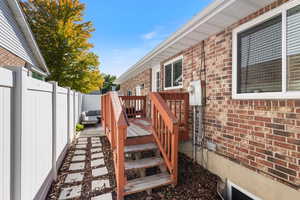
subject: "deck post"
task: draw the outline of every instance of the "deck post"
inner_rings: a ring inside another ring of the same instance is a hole
[[[172,174],[173,185],[176,186],[178,182],[178,150],[179,140],[178,142],[179,136],[178,137],[179,131],[179,129],[177,124],[173,127],[172,144],[172,150],[173,148],[172,155],[172,162],[173,170],[171,174]]]
[[[119,126],[117,132],[116,148],[117,154],[117,165],[116,169],[117,173],[116,175],[117,181],[117,200],[123,200],[124,198],[124,187],[126,183],[125,178],[125,164],[124,166],[125,158],[124,152],[125,142],[125,135],[127,127]]]

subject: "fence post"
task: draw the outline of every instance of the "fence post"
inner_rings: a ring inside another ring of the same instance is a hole
[[[70,144],[71,140],[71,122],[70,124],[71,120],[71,112],[70,114],[71,110],[71,102],[70,104],[71,100],[70,93],[71,92],[70,88],[67,88],[67,106],[68,110],[67,108],[68,112],[68,144]]]
[[[26,92],[27,88],[26,82],[27,78],[28,70],[22,67],[6,67],[14,72],[15,81],[14,85],[15,83],[13,94],[13,101],[12,105],[13,109],[12,122],[13,123],[12,130],[13,131],[12,138],[12,163],[11,167],[12,177],[12,199],[17,200],[22,200],[22,139],[23,133],[25,129],[24,119],[25,115],[24,113],[26,105]]]
[[[57,140],[57,89],[58,85],[57,82],[50,82],[53,84],[53,88],[52,103],[53,101],[52,114],[53,122],[52,127],[53,131],[52,138],[52,166],[53,178],[56,182],[57,178],[57,167],[56,160],[57,154],[56,150]]]
[[[74,124],[73,125],[74,127],[72,128],[76,127],[77,122],[76,119],[76,93],[77,92],[73,91],[73,120]],[[75,131],[73,128],[73,134],[74,136]]]

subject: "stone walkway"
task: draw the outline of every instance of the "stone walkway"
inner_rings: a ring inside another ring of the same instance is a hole
[[[112,194],[113,188],[111,188],[110,177],[104,158],[103,149],[99,133],[97,134],[84,134],[88,132],[83,132],[79,137],[75,139],[70,148],[59,172],[58,179],[57,183],[54,183],[50,192],[47,199],[75,199],[108,200],[112,200]]]

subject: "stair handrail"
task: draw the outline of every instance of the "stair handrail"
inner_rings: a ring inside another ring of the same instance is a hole
[[[152,133],[165,162],[166,165],[171,175],[172,181],[175,186],[177,184],[178,176],[178,143],[179,127],[178,120],[164,100],[159,93],[155,92],[151,92],[149,96],[152,103]]]
[[[128,124],[126,120],[125,114],[124,114],[122,105],[117,92],[110,92],[102,96],[102,100],[104,100],[102,107],[104,115],[103,116],[103,121],[105,125],[105,131],[109,133],[109,139],[112,147],[114,160],[115,171],[117,187],[117,193],[118,199],[122,199],[124,195],[124,190],[126,182],[125,173],[125,168],[124,164],[125,160],[124,153],[125,146],[125,142],[127,135],[127,130]]]

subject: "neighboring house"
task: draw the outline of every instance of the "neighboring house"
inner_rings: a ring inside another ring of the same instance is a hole
[[[204,132],[206,140],[217,146],[215,151],[203,150],[206,153],[198,154],[198,161],[202,160],[201,155],[204,155],[205,165],[209,170],[223,178],[228,180],[228,184],[251,196],[255,199],[278,200],[289,199],[298,199],[300,195],[300,64],[300,0],[295,0],[216,0],[212,4],[154,49],[117,79],[116,83],[121,85],[120,92],[124,95],[146,95],[151,91],[187,91],[191,81],[201,80],[206,102],[204,106]],[[181,151],[191,156],[192,143],[184,143]]]
[[[18,0],[0,0],[0,32],[1,30],[0,39],[0,67],[25,67],[30,71],[29,75],[33,74],[40,77],[46,77],[49,73],[45,62],[32,33],[23,13]]]

